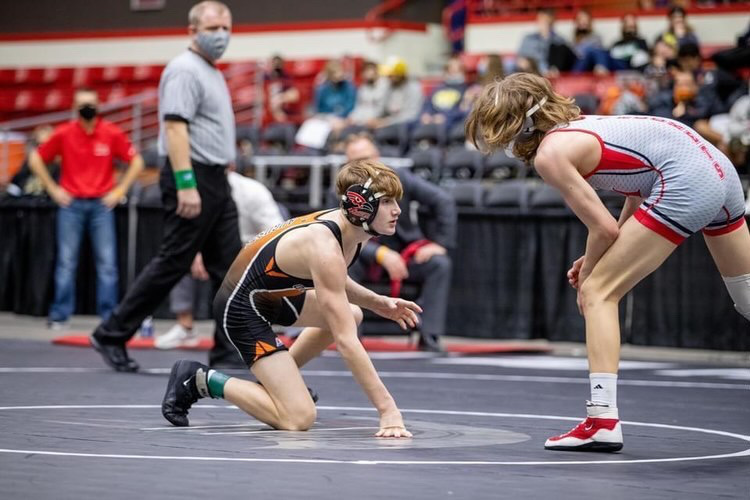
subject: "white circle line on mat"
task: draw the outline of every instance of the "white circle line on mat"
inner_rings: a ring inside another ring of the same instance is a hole
[[[230,457],[180,456],[63,452],[40,450],[21,450],[0,448],[0,453],[93,458],[199,461],[214,462],[243,462],[325,464],[380,465],[424,465],[488,466],[563,465],[611,465],[678,462],[710,460],[750,456],[750,448],[737,452],[711,455],[646,459],[614,460],[506,461],[467,460],[346,460],[290,458]],[[401,409],[403,413],[486,417],[497,418],[518,418],[575,421],[581,420],[575,417],[544,415],[467,411],[412,409]],[[35,405],[33,406],[12,406],[0,407],[0,411],[19,410],[105,409],[159,409],[160,405]],[[717,435],[750,442],[750,436],[717,430],[655,423],[622,421],[623,425],[659,428]],[[319,406],[317,410],[370,412],[374,412],[374,408],[334,406]],[[209,404],[198,406],[202,408],[238,409],[234,406]]]
[[[457,380],[522,382],[568,384],[589,384],[588,374],[578,377],[562,377],[519,375],[507,375],[472,373],[429,372],[378,371],[380,378]],[[657,388],[696,388],[750,391],[750,384],[734,383],[678,381],[672,380],[641,380],[624,378],[617,381],[619,386],[633,386]],[[79,373],[113,373],[109,368],[57,367],[0,367],[0,373],[27,373],[50,374]],[[351,378],[351,372],[344,370],[302,370],[302,375],[310,377],[342,377]],[[166,374],[170,373],[170,368],[150,368],[141,370],[141,373],[158,374]]]

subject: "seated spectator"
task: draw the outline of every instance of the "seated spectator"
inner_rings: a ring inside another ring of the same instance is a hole
[[[423,309],[419,326],[420,336],[419,349],[434,351],[441,351],[439,339],[445,332],[445,321],[451,282],[452,262],[447,251],[455,246],[457,215],[453,198],[436,185],[414,174],[408,169],[402,168],[395,170],[403,184],[404,194],[399,203],[404,213],[398,220],[395,235],[371,240],[363,247],[360,257],[351,269],[352,278],[358,280],[372,272],[391,281],[391,291],[396,297],[402,281],[407,279],[420,284],[421,288],[417,302]],[[372,139],[365,133],[348,138],[345,153],[349,162],[355,159],[378,159],[379,153]],[[419,224],[408,215],[412,200],[429,209],[429,213],[434,217],[435,229],[432,242],[423,234]],[[381,276],[384,269],[387,276]]]
[[[609,54],[604,47],[600,36],[593,31],[593,19],[591,15],[587,10],[581,9],[576,14],[574,21],[573,47],[577,60],[572,69],[577,72],[585,72],[592,71],[596,74],[607,74],[610,69],[610,59]]]
[[[383,106],[385,96],[386,82],[378,78],[378,67],[374,62],[366,61],[363,65],[360,75],[361,83],[356,92],[356,100],[354,108],[348,117],[347,122],[348,125],[364,125],[374,119],[379,117]]]
[[[346,79],[343,67],[339,60],[331,60],[326,65],[324,71],[324,81],[315,89],[314,110],[314,115],[304,122],[297,133],[296,143],[315,149],[324,149],[331,133],[338,133],[347,125],[346,118],[351,112],[354,107],[356,95],[356,90],[354,84]]]
[[[503,60],[498,54],[490,54],[480,59],[477,68],[478,77],[476,81],[465,90],[460,107],[462,115],[462,119],[466,117],[471,110],[474,102],[485,85],[492,82],[504,78]]]
[[[674,60],[676,56],[676,48],[663,41],[658,41],[652,48],[649,64],[645,67],[643,71],[647,81],[647,94],[653,94],[663,90],[670,89],[672,85],[672,80],[668,66],[675,64]]]
[[[538,31],[525,35],[516,54],[521,58],[531,59],[535,62],[542,75],[552,77],[558,75],[560,71],[567,71],[571,69],[575,61],[575,55],[567,44],[566,40],[554,31],[555,13],[550,9],[540,9],[537,14],[537,21]]]
[[[435,124],[450,127],[463,118],[464,114],[461,109],[461,103],[466,87],[466,80],[464,67],[459,57],[454,56],[450,58],[446,65],[443,81],[431,94],[425,101],[420,120],[422,124]]]
[[[377,116],[366,123],[368,127],[374,129],[399,124],[411,124],[417,120],[423,104],[423,97],[421,85],[416,79],[409,78],[407,63],[399,57],[390,57],[381,68],[381,74],[387,78],[381,110]]]
[[[633,14],[625,14],[621,20],[621,38],[613,44],[610,50],[611,63],[611,67],[616,70],[629,69],[643,69],[649,63],[649,51],[647,42],[643,38],[639,36],[636,16]]]
[[[283,123],[298,120],[301,114],[300,105],[300,93],[298,89],[294,87],[291,77],[288,76],[284,68],[284,61],[278,54],[271,58],[270,68],[265,77],[266,103],[267,108],[266,113],[265,122]]]
[[[337,60],[330,60],[326,65],[324,71],[325,80],[315,89],[315,113],[319,115],[325,115],[343,120],[350,114],[354,107],[356,96],[356,89],[354,85],[351,81],[347,80],[341,61]]]
[[[656,42],[663,41],[672,46],[678,48],[684,44],[691,43],[700,46],[699,41],[692,28],[686,21],[686,12],[683,7],[675,6],[668,11],[668,27],[666,31],[662,33],[656,38]]]
[[[649,114],[675,119],[693,127],[696,120],[705,117],[703,110],[699,108],[699,104],[696,99],[699,88],[695,78],[694,74],[688,71],[681,71],[679,70],[674,72],[672,90],[662,90],[649,97]]]
[[[536,60],[526,57],[520,57],[516,58],[513,69],[513,72],[532,73],[532,74],[541,75],[541,72],[536,61]]]
[[[678,46],[677,55],[677,63],[681,70],[693,73],[700,83],[702,77],[702,64],[703,60],[700,51],[700,49],[697,44],[688,42]]]
[[[748,162],[747,151],[750,141],[750,98],[748,94],[748,86],[745,82],[727,101],[731,104],[728,112],[716,113],[705,119],[698,120],[695,124],[695,130],[726,154],[738,168]],[[710,88],[711,84],[704,87]]]
[[[637,72],[631,71],[624,71],[617,74],[616,84],[606,90],[602,99],[600,110],[601,114],[610,115],[639,114],[644,114],[648,111],[648,107],[645,101],[646,96],[645,93],[646,89],[643,75]]]

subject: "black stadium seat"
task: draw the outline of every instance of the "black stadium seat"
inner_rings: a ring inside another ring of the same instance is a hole
[[[460,180],[477,179],[481,177],[482,167],[482,154],[475,150],[470,150],[461,146],[457,146],[449,149],[446,153],[440,179],[455,179]]]
[[[407,156],[413,161],[412,171],[416,174],[425,179],[435,182],[439,181],[442,163],[442,150],[438,148],[430,148],[426,149],[413,151]]]

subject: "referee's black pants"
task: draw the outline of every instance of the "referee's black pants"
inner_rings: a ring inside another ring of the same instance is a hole
[[[128,341],[135,333],[144,319],[154,311],[168,295],[173,286],[187,273],[197,252],[202,252],[205,267],[210,276],[215,294],[218,290],[228,269],[241,248],[236,207],[232,198],[224,166],[192,162],[201,199],[201,213],[196,219],[186,219],[176,215],[177,193],[172,169],[168,159],[161,172],[160,181],[164,211],[164,223],[163,238],[158,255],[151,260],[138,276],[110,317],[96,328],[94,335],[102,344],[121,344]],[[215,345],[209,356],[209,363],[240,361],[239,355],[229,342],[220,325],[221,318],[215,318],[216,323],[214,335]]]

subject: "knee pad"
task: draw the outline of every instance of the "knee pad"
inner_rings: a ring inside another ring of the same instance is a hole
[[[727,278],[726,276],[723,279],[736,308],[738,312],[750,321],[750,274],[740,276]]]

